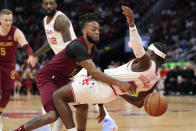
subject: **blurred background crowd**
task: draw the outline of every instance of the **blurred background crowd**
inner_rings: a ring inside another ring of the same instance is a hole
[[[108,68],[115,68],[126,62],[134,57],[133,53],[128,44],[128,25],[126,24],[126,20],[121,11],[121,5],[128,5],[133,9],[137,26],[141,35],[143,41],[144,47],[148,46],[151,42],[158,41],[164,42],[168,48],[168,55],[166,61],[168,64],[163,66],[161,69],[161,80],[158,86],[158,91],[162,91],[166,95],[196,95],[196,14],[196,0],[170,0],[169,2],[166,0],[94,0],[57,0],[58,5],[58,9],[65,13],[70,19],[74,27],[75,32],[78,36],[80,35],[79,20],[79,16],[88,12],[96,12],[100,13],[103,20],[101,38],[100,44],[97,46],[101,53],[97,64],[101,70]],[[41,0],[35,0],[31,1],[27,0],[10,0],[9,4],[4,2],[14,13],[14,25],[20,28],[24,33],[27,39],[34,51],[40,48],[46,39],[42,23],[44,13],[41,7]],[[39,94],[36,87],[35,78],[38,70],[54,56],[52,50],[39,58],[39,63],[35,69],[33,69],[25,63],[26,57],[23,49],[19,47],[16,61],[17,63],[16,68],[17,72],[16,77],[17,78],[14,89],[14,95],[25,94],[31,95],[32,94]],[[172,62],[186,62],[182,65],[177,64],[172,67],[169,63]]]

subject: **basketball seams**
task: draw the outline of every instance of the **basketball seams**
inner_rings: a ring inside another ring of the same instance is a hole
[[[153,95],[152,93],[151,98],[149,103],[149,107],[150,115],[152,115],[151,108],[151,102]]]
[[[145,103],[144,107],[147,113],[147,108],[148,100],[150,96],[148,95],[146,99],[145,98]]]
[[[159,99],[157,113],[156,111],[156,116],[157,116],[160,106],[160,96],[159,94]]]

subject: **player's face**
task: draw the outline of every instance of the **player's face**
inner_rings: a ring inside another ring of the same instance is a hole
[[[88,41],[95,44],[99,42],[100,28],[98,23],[94,21],[95,22],[91,22],[87,23],[86,28],[85,26],[86,30],[85,32],[88,40]]]
[[[42,4],[42,7],[45,11],[47,16],[53,16],[54,15],[56,11],[57,5],[55,1],[56,0],[44,0]]]
[[[153,51],[149,49],[147,49],[147,53],[150,57],[152,60],[155,55]]]
[[[5,29],[9,30],[11,27],[13,20],[13,15],[12,14],[6,15],[4,14],[0,16],[0,18],[1,26]]]

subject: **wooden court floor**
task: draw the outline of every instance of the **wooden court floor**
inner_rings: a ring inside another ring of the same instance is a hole
[[[145,112],[143,108],[139,109],[125,102],[121,98],[115,101],[106,105],[107,108],[113,119],[115,120],[119,127],[119,131],[196,131],[196,97],[186,96],[187,97],[167,96],[168,102],[168,109],[165,115],[161,117],[154,117],[148,116]],[[13,97],[3,114],[4,131],[9,131],[10,129],[14,129],[24,123],[31,118],[41,114],[41,105],[39,96],[32,96],[30,99],[25,96],[21,96],[20,98],[14,100]],[[102,125],[97,123],[96,118],[98,114],[92,105],[91,105],[89,109],[89,115],[88,120],[87,131],[101,131]]]

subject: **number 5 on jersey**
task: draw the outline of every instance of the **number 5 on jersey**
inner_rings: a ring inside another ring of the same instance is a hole
[[[52,44],[57,44],[56,38],[54,37],[50,38],[49,39],[49,43]]]
[[[3,57],[4,56],[6,55],[6,51],[4,47],[1,47],[0,49],[0,53]]]

